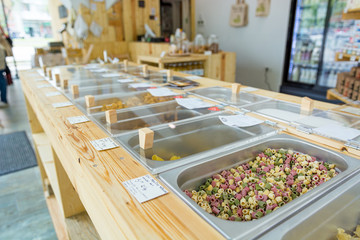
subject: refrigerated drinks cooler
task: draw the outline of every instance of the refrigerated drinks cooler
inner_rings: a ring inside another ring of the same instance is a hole
[[[357,63],[351,62],[335,62],[335,53],[341,49],[349,40],[352,35],[354,21],[350,20],[341,20],[342,13],[346,5],[346,0],[293,0],[291,6],[285,63],[283,75],[283,80],[280,91],[284,93],[301,96],[308,96],[314,99],[325,101],[327,89],[335,87],[338,72],[348,71]]]

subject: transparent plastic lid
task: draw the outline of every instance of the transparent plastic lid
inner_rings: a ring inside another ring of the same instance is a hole
[[[96,87],[79,87],[79,93],[74,95],[70,89],[65,89],[64,93],[68,98],[72,99],[76,99],[87,96],[88,95],[97,95],[114,94],[116,93],[121,94],[121,93],[125,94],[129,92],[135,92],[138,90],[137,89],[129,87],[129,84],[121,84],[117,82],[106,85],[100,85]]]
[[[206,88],[194,90],[189,92],[189,93],[193,94],[213,100],[227,104],[235,105],[241,107],[251,104],[267,101],[270,99],[262,96],[256,95],[249,93],[241,92],[238,94],[233,94],[231,89],[227,88],[219,87],[209,87],[211,88]]]
[[[195,161],[199,158],[200,154],[210,155],[225,151],[240,142],[247,143],[254,141],[260,137],[264,137],[270,134],[276,134],[276,129],[263,123],[250,127],[241,128],[224,125],[219,119],[219,115],[231,115],[231,113],[220,112],[195,119],[190,119],[180,123],[174,123],[171,125],[163,125],[151,128],[154,132],[154,143],[151,149],[144,150],[139,147],[139,136],[137,131],[122,135],[115,138],[119,141],[138,159],[152,172],[156,173]]]
[[[120,134],[141,128],[154,126],[183,120],[201,116],[211,113],[211,111],[206,109],[192,110],[187,109],[180,106],[174,101],[170,101],[168,102],[160,103],[150,106],[146,106],[138,108],[131,108],[117,111],[117,122],[109,124],[106,121],[105,113],[101,113],[93,114],[92,117],[97,124],[101,126],[112,135]]]
[[[301,111],[301,107],[300,104],[291,103],[272,99],[268,101],[244,107],[246,110],[251,111],[269,118],[280,121],[288,123],[295,122],[300,119],[314,114],[322,112],[322,111],[318,109],[314,109],[312,113],[310,114],[306,112]]]
[[[141,106],[151,104],[173,100],[173,97],[153,97],[150,93],[146,92],[130,92],[126,93],[118,93],[103,95],[94,95],[94,103],[91,107],[87,107],[85,97],[79,98],[73,101],[80,109],[89,114],[97,113],[98,112],[102,112],[113,109],[118,110],[116,109],[121,109]]]
[[[121,85],[123,84],[118,81],[121,80],[125,79],[127,78],[122,78],[116,77],[118,78],[99,78],[95,79],[79,80],[73,80],[68,82],[69,87],[72,85],[78,85],[80,89],[81,88],[92,87],[96,87],[108,85]],[[134,80],[135,82],[135,79],[131,79]]]

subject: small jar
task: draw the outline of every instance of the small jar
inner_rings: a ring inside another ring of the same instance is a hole
[[[219,51],[219,41],[216,35],[212,34],[208,39],[208,47],[209,51],[211,51],[213,53],[218,53]]]

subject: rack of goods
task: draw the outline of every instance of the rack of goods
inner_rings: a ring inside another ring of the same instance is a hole
[[[360,114],[331,104],[224,82],[206,78],[195,78],[188,74],[162,70],[158,68],[125,62],[113,65],[101,65],[97,64],[38,69],[21,72],[21,81],[24,93],[45,195],[58,237],[62,239],[128,239],[157,238],[186,239],[228,239],[253,238],[268,239],[275,234],[285,234],[290,237],[304,231],[304,220],[309,240],[324,232],[330,237],[339,234],[355,232],[360,211],[351,205],[358,202],[341,205],[346,200],[359,198],[356,187],[360,181]],[[318,204],[323,204],[334,210],[340,204],[342,212],[324,219],[328,225],[306,224],[317,221],[323,210]],[[173,87],[173,81],[188,83],[187,88]],[[344,223],[343,218],[350,219]]]

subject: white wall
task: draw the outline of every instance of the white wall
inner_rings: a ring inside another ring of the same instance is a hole
[[[272,0],[270,13],[268,17],[255,17],[256,0],[248,0],[246,1],[249,6],[249,22],[246,27],[238,28],[232,28],[229,24],[229,18],[231,10],[231,5],[235,3],[235,0],[196,0],[196,21],[198,21],[200,16],[204,21],[204,26],[197,26],[197,32],[203,34],[205,38],[214,32],[219,38],[220,44],[220,48],[225,51],[232,51],[237,53],[237,70],[236,81],[243,84],[260,88],[269,89],[265,83],[265,67],[269,67],[268,80],[271,86],[271,90],[278,91],[282,80],[282,75],[286,45],[287,32],[290,10],[290,0]]]

